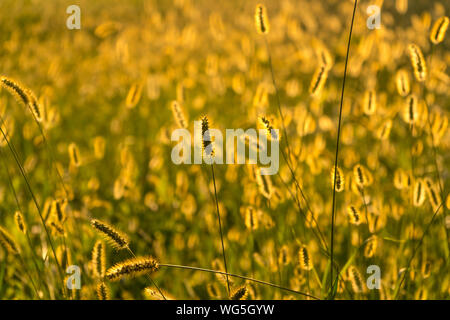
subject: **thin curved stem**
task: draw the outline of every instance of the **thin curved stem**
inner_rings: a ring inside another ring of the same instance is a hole
[[[347,71],[349,55],[352,34],[354,21],[358,0],[355,0],[354,5],[348,40],[344,71],[340,102],[339,115],[337,135],[336,148],[334,166],[334,176],[333,191],[332,202],[331,241],[330,249],[331,261],[331,266],[333,266],[334,258],[334,231],[335,215],[336,193],[336,177],[338,162],[340,135],[342,116],[343,103],[345,87]],[[330,275],[330,288],[332,289],[334,285],[335,281],[333,279],[333,268],[331,268]]]
[[[225,251],[223,238],[223,234],[221,220],[219,208],[218,201],[216,186],[214,170],[213,164],[211,164],[212,176],[213,183],[214,187],[214,191],[216,208],[218,219],[220,234],[222,250],[224,264],[225,270],[227,275],[226,276],[228,293],[230,296],[231,291],[230,290],[230,285],[228,275],[227,263]]]
[[[309,297],[316,300],[321,300],[318,297],[302,292],[287,288],[268,282],[248,277],[231,273],[228,273],[220,271],[202,268],[189,266],[180,265],[172,264],[161,264],[161,263],[157,266],[161,267],[185,269],[212,273],[225,275],[242,279],[269,286],[276,288],[293,293]]]

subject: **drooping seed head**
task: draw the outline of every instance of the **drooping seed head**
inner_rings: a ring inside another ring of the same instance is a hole
[[[158,262],[152,257],[138,257],[136,258],[132,258],[119,263],[110,268],[106,272],[106,278],[111,281],[116,281],[121,279],[124,277],[130,278],[138,276],[144,274],[155,273],[158,269]]]
[[[16,242],[13,237],[9,234],[7,230],[2,227],[0,227],[0,245],[10,254],[14,255],[19,254],[19,248]]]
[[[108,241],[116,250],[125,249],[128,247],[129,243],[128,237],[121,232],[106,223],[103,222],[96,219],[92,219],[91,221],[91,225],[104,236]]]

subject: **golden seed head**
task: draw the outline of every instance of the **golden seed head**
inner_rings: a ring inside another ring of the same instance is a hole
[[[242,286],[238,288],[231,294],[230,299],[231,300],[245,300],[248,294],[248,290],[247,290],[246,286]]]
[[[402,69],[401,69],[397,72],[396,77],[396,85],[398,93],[403,97],[408,95],[410,91],[410,78],[409,74],[406,70]]]
[[[174,119],[176,123],[179,128],[187,128],[187,122],[182,109],[181,105],[175,100],[171,102],[171,107]]]
[[[258,126],[266,131],[266,135],[269,140],[274,141],[279,141],[280,137],[280,135],[273,127],[272,122],[269,118],[262,116],[260,117],[258,117]]]
[[[134,108],[138,103],[141,97],[142,93],[142,89],[143,87],[141,83],[134,83],[130,88],[130,89],[126,98],[126,107],[130,109]]]
[[[214,157],[215,153],[214,147],[210,131],[210,126],[208,117],[206,115],[201,118],[201,123],[202,143],[202,149],[205,156],[210,157]]]
[[[371,236],[368,240],[365,246],[364,251],[364,255],[366,258],[370,258],[374,256],[375,255],[378,243],[378,238],[375,236]]]
[[[363,165],[359,164],[355,165],[353,170],[355,181],[358,187],[362,188],[369,185],[370,184],[369,175],[368,177],[369,174],[367,170]]]
[[[128,247],[129,243],[128,237],[121,232],[117,230],[111,226],[103,222],[96,219],[92,219],[91,221],[91,225],[104,236],[113,247],[117,250],[124,249]]]
[[[24,218],[21,212],[20,211],[16,211],[14,216],[16,224],[18,228],[22,233],[26,234],[27,232],[27,226],[25,222]]]
[[[433,44],[437,44],[441,43],[444,39],[447,30],[449,25],[449,18],[445,16],[443,16],[436,21],[433,26],[430,35],[430,39]]]
[[[304,245],[302,245],[299,250],[298,255],[300,266],[302,269],[308,271],[312,269],[313,267],[312,261],[308,250],[306,246]]]
[[[106,272],[106,278],[111,281],[115,281],[119,280],[124,277],[128,277],[129,278],[138,276],[144,274],[152,273],[158,271],[158,262],[152,257],[135,257],[137,258],[132,258],[119,263],[110,268]]]
[[[335,188],[336,192],[340,192],[344,190],[345,184],[344,176],[342,171],[338,166],[336,172],[334,166],[331,171],[331,183],[332,187],[335,186]],[[336,181],[335,179],[336,177]]]
[[[404,121],[409,124],[415,124],[417,120],[419,115],[418,108],[418,101],[417,97],[413,94],[412,94],[407,97],[406,102],[404,109],[403,116]]]
[[[110,300],[110,296],[108,287],[107,286],[104,282],[99,282],[97,286],[96,293],[97,291],[97,296],[99,300]]]
[[[427,76],[427,69],[425,60],[421,50],[416,44],[409,44],[408,49],[411,61],[417,81],[421,82],[425,81],[425,80]]]
[[[424,184],[423,179],[416,179],[415,184],[414,182],[413,202],[414,206],[416,207],[420,207],[424,202],[426,198],[425,188]]]
[[[351,282],[353,291],[356,293],[361,293],[365,292],[365,288],[364,283],[362,279],[361,275],[358,270],[354,266],[350,266],[348,270],[348,275]]]
[[[377,99],[375,90],[366,90],[363,101],[363,110],[365,114],[369,116],[374,114],[376,110],[377,104]]]
[[[79,152],[78,147],[75,143],[71,143],[68,147],[68,151],[70,159],[70,162],[73,166],[78,167],[81,165],[81,160]]]
[[[268,199],[270,199],[273,193],[272,181],[269,175],[263,175],[261,174],[261,170],[258,171],[256,175],[256,181],[260,191],[262,195]]]
[[[326,81],[328,76],[328,70],[326,65],[320,65],[316,70],[312,77],[310,85],[309,90],[310,95],[314,97],[319,96]]]
[[[353,205],[351,205],[347,207],[347,211],[350,223],[356,225],[357,225],[361,224],[362,220],[361,221],[361,216],[360,211]]]
[[[101,279],[104,278],[106,270],[106,251],[104,243],[102,241],[98,240],[95,244],[93,249],[92,252],[92,263],[94,276]]]
[[[254,230],[258,229],[259,223],[259,219],[258,219],[256,210],[252,207],[247,207],[245,211],[245,226],[250,230]]]
[[[19,254],[19,248],[13,237],[9,234],[7,230],[2,227],[0,227],[0,245],[10,254],[14,255]]]
[[[259,4],[256,6],[255,13],[255,25],[258,33],[261,34],[268,34],[270,28],[269,24],[268,19],[266,8],[263,4]]]

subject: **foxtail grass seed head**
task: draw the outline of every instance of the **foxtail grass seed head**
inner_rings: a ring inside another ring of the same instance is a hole
[[[35,118],[36,121],[41,122],[42,122],[43,118],[43,111],[41,106],[38,100],[32,91],[26,88],[25,92],[28,96],[28,106],[30,110]]]
[[[128,237],[121,232],[109,225],[103,222],[96,219],[92,219],[91,221],[91,225],[104,236],[108,241],[116,250],[125,249],[128,247],[129,243]]]
[[[424,182],[425,186],[427,195],[427,197],[432,207],[433,211],[437,210],[441,204],[442,200],[440,195],[438,191],[438,187],[433,183],[431,179],[425,177]]]
[[[78,147],[75,143],[71,143],[68,147],[68,151],[70,159],[70,164],[76,167],[82,166],[81,165],[81,160]]]
[[[369,116],[374,114],[376,110],[377,104],[377,99],[375,90],[368,90],[364,93],[363,106],[363,112],[367,115]]]
[[[364,255],[366,258],[370,258],[374,256],[375,255],[378,243],[378,238],[375,236],[371,236],[366,243],[365,247],[364,248]]]
[[[279,133],[276,132],[272,124],[272,122],[269,118],[262,116],[260,117],[258,117],[258,127],[263,129],[266,131],[266,135],[268,139],[268,140],[275,141],[279,141],[280,137]]]
[[[65,233],[63,225],[55,221],[50,221],[50,226],[54,233],[58,236],[64,236]]]
[[[430,39],[433,44],[437,44],[441,43],[444,39],[447,30],[449,25],[449,18],[445,16],[443,16],[436,21],[433,26],[430,35]]]
[[[129,259],[119,263],[110,268],[106,272],[106,278],[111,281],[116,281],[122,279],[123,277],[130,278],[136,277],[143,274],[150,274],[156,272],[158,269],[158,263],[154,258],[150,257],[138,257],[136,258]]]
[[[400,69],[396,74],[396,82],[397,92],[403,97],[407,96],[410,92],[410,77],[408,72],[404,69]]]
[[[359,164],[358,164],[354,166],[353,172],[355,180],[356,183],[359,188],[362,188],[369,185],[370,183],[367,170],[363,165]]]
[[[14,80],[3,76],[0,78],[1,84],[2,86],[14,96],[17,100],[19,102],[26,106],[28,105],[29,101],[29,97],[27,93],[26,92],[27,89],[17,82]]]
[[[345,184],[344,176],[342,171],[338,166],[335,175],[335,168],[333,167],[331,171],[331,183],[332,189],[334,185],[335,187],[336,192],[340,192],[344,190]],[[335,180],[336,177],[336,182]]]
[[[15,220],[17,227],[22,233],[26,234],[27,232],[27,226],[25,222],[24,218],[21,212],[20,211],[16,211],[14,215]]]
[[[408,50],[416,79],[416,80],[420,82],[424,82],[427,76],[427,68],[425,60],[421,50],[416,44],[411,44],[408,46]]]
[[[99,282],[97,285],[96,291],[98,299],[99,300],[110,300],[110,296],[108,287],[107,286],[104,282]]]
[[[201,119],[201,123],[202,141],[202,148],[204,156],[209,157],[214,157],[215,153],[214,146],[212,140],[212,138],[210,132],[210,127],[209,120],[207,116],[203,116]]]
[[[106,249],[104,244],[102,241],[98,240],[95,244],[92,253],[92,264],[94,276],[98,278],[102,279],[105,277],[106,267]]]
[[[7,230],[2,227],[0,227],[0,245],[10,254],[14,255],[19,254],[19,248],[16,242],[13,237],[9,234]]]
[[[392,127],[392,123],[393,123],[391,119],[387,119],[387,120],[383,122],[381,126],[378,128],[377,135],[380,140],[387,140],[389,137]]]
[[[143,88],[142,84],[138,83],[136,83],[131,86],[131,87],[126,98],[126,107],[130,109],[134,108],[138,103],[141,97],[142,93],[142,88]]]
[[[56,199],[52,201],[51,210],[51,215],[56,218],[59,223],[63,224],[66,218],[65,212],[65,206],[62,200],[60,199]]]
[[[307,248],[305,245],[302,245],[299,250],[298,255],[300,266],[302,269],[308,271],[312,269],[313,267],[311,257]]]
[[[42,112],[40,104],[38,100],[32,91],[14,80],[11,79],[4,76],[0,77],[1,85],[15,97],[17,101],[30,109],[36,120],[36,121],[41,122],[42,120]]]
[[[284,266],[286,266],[290,261],[289,248],[287,245],[283,245],[280,250],[278,260],[279,265]]]
[[[413,94],[412,94],[407,97],[403,113],[403,118],[405,122],[409,124],[413,124],[417,122],[418,116],[419,115],[418,108],[418,101],[417,97]]]
[[[310,95],[314,97],[319,96],[326,81],[328,76],[328,71],[326,66],[324,65],[320,65],[316,70],[312,77],[310,85],[309,90]]]
[[[256,210],[252,207],[247,207],[245,211],[245,225],[247,229],[253,231],[253,230],[257,230],[259,225],[259,221]]]
[[[354,225],[360,225],[362,221],[361,218],[361,214],[359,210],[353,205],[351,205],[347,207],[347,211],[350,223]]]
[[[258,4],[256,7],[255,12],[255,25],[258,33],[261,34],[268,34],[270,29],[266,7],[262,4]]]
[[[425,188],[424,183],[422,179],[416,179],[415,184],[414,182],[413,202],[414,206],[417,207],[421,207],[424,202],[426,198]]]
[[[363,281],[360,273],[355,266],[350,266],[348,270],[348,274],[350,282],[351,282],[352,288],[355,293],[361,293],[365,292],[365,285]]]
[[[271,175],[265,175],[261,174],[261,170],[260,169],[256,176],[256,181],[258,185],[260,193],[266,198],[269,199],[272,197],[273,191],[272,182],[270,176]]]
[[[245,300],[248,294],[248,290],[247,290],[246,286],[242,286],[238,288],[233,292],[232,293],[230,297],[230,300]]]
[[[171,102],[171,107],[174,119],[176,123],[179,128],[187,128],[187,122],[182,109],[181,105],[175,100]]]

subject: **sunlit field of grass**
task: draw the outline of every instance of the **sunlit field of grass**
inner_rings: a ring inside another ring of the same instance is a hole
[[[450,32],[446,33],[450,3],[444,0],[359,0],[312,0],[220,1],[198,0],[79,0],[1,0],[0,13],[0,299],[422,299],[450,299],[450,195],[450,135],[448,127],[450,108]],[[259,164],[175,164],[170,155],[178,142],[170,139],[175,129],[185,128],[194,134],[194,121],[202,121],[202,129],[279,129],[279,137],[268,135],[272,143],[279,143],[279,171],[273,175],[261,175]],[[65,12],[71,4],[80,6],[80,29],[66,26],[73,12]],[[373,4],[381,9],[379,28],[369,28],[372,11],[366,9]]]

